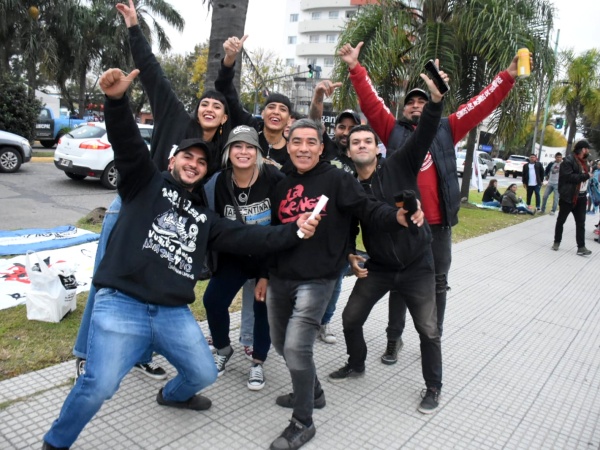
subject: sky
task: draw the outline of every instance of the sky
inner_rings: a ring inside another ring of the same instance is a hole
[[[554,5],[557,10],[555,17],[555,29],[551,38],[553,48],[556,37],[556,30],[560,29],[559,49],[572,48],[579,53],[594,47],[600,49],[600,27],[598,23],[600,16],[600,0],[553,0]],[[271,50],[280,55],[285,38],[284,29],[286,21],[286,0],[249,0],[249,5],[246,23],[246,33],[249,37],[245,44],[248,49],[262,48],[266,50]],[[175,53],[182,53],[191,52],[196,44],[207,40],[210,33],[210,17],[206,6],[202,5],[202,0],[168,0],[180,12],[186,21],[183,35],[172,29],[168,31]]]

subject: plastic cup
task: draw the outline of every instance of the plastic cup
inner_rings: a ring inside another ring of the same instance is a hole
[[[518,57],[518,71],[517,76],[520,78],[525,78],[530,76],[530,53],[528,48],[522,48],[517,51]]]

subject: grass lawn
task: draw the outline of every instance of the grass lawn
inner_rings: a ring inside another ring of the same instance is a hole
[[[72,350],[87,297],[87,293],[78,294],[77,310],[69,315],[59,323],[47,323],[27,320],[25,305],[0,311],[0,381],[32,371],[37,370],[72,359]],[[453,241],[457,242],[484,234],[528,220],[534,216],[524,215],[510,215],[491,210],[482,209],[466,204],[461,209],[459,215],[459,224],[453,228]],[[205,312],[201,300],[208,281],[198,282],[195,291],[197,300],[191,307],[196,320],[205,320]],[[100,233],[100,226],[87,224],[83,219],[76,225]],[[242,306],[239,294],[229,310],[236,311]],[[481,193],[471,192],[470,201],[481,202]],[[521,185],[516,195],[524,197],[524,189]]]

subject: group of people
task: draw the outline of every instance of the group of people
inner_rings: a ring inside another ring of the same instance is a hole
[[[293,392],[276,397],[276,405],[293,409],[290,423],[272,443],[270,449],[297,449],[315,436],[313,409],[326,407],[325,393],[314,364],[313,349],[317,335],[327,343],[336,340],[328,327],[338,299],[343,276],[349,267],[358,278],[342,315],[348,362],[326,378],[333,383],[366,376],[367,347],[362,329],[374,305],[389,292],[389,320],[382,364],[397,363],[408,308],[419,335],[425,386],[417,410],[429,415],[438,409],[442,387],[442,337],[451,257],[451,238],[460,205],[454,145],[499,105],[514,85],[517,74],[517,57],[479,94],[448,117],[442,118],[443,97],[433,81],[421,74],[425,87],[407,91],[401,116],[397,120],[378,95],[359,57],[362,43],[342,45],[337,55],[346,64],[368,126],[351,110],[337,116],[333,140],[328,137],[320,121],[323,99],[340,84],[325,80],[317,84],[308,119],[295,115],[288,97],[273,93],[266,99],[260,120],[244,110],[233,84],[236,61],[246,38],[229,37],[214,90],[205,91],[191,116],[177,98],[138,25],[133,1],[116,5],[129,30],[130,45],[136,68],[128,75],[116,68],[102,74],[99,85],[105,94],[106,127],[120,175],[118,194],[103,223],[93,283],[74,351],[77,358],[77,379],[57,418],[44,438],[44,449],[69,448],[106,399],[115,393],[123,377],[133,368],[156,378],[166,378],[166,372],[151,361],[153,352],[163,355],[178,373],[157,392],[158,405],[200,411],[210,409],[212,401],[199,393],[222,375],[232,354],[228,308],[241,286],[244,290],[243,313],[254,321],[244,329],[252,336],[248,388],[256,392],[266,384],[264,365],[271,345],[284,359],[291,376]],[[149,154],[131,114],[126,90],[138,75],[149,99],[155,120],[154,136]],[[213,273],[203,298],[214,348],[214,356],[187,305],[195,301],[194,286],[207,265]],[[360,228],[369,259],[359,255],[354,244]],[[317,215],[313,209],[326,198],[325,208]],[[379,154],[380,139],[387,149],[386,159]]]

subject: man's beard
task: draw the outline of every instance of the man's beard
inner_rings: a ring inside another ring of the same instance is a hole
[[[416,114],[412,115],[410,120],[413,125],[417,125],[419,122],[420,118],[420,114]]]

